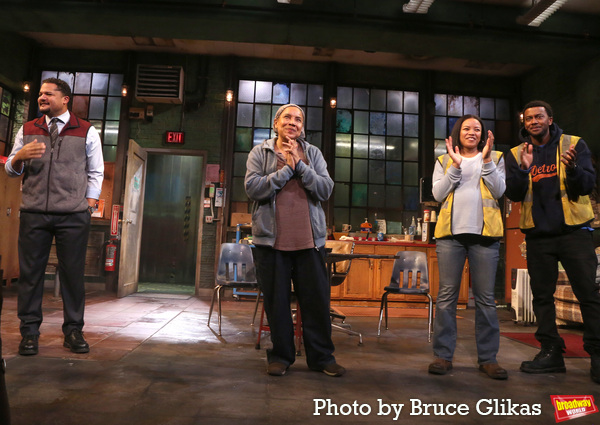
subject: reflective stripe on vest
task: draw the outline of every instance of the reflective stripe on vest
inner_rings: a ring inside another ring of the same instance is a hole
[[[566,166],[560,161],[561,155],[567,151],[571,146],[575,146],[580,139],[580,137],[563,134],[560,138],[556,155],[557,171],[557,177],[559,181],[561,200],[565,222],[568,226],[574,226],[582,224],[593,219],[594,215],[589,196],[579,196],[576,201],[569,200],[566,188]],[[530,173],[527,193],[522,203],[521,216],[519,225],[521,229],[530,229],[535,227],[532,214],[532,206],[533,202],[532,189],[532,178]],[[511,149],[519,168],[521,164],[521,154],[524,144]]]
[[[482,197],[483,213],[483,227],[481,232],[481,236],[498,237],[503,237],[503,226],[501,213],[499,205],[496,199],[494,199],[491,193],[485,184],[482,177],[480,180],[480,189]],[[452,235],[451,225],[452,219],[452,209],[454,194],[453,190],[443,202],[438,216],[438,220],[435,231],[435,237],[439,238]],[[438,158],[441,164],[445,174],[453,162],[448,154],[444,154]],[[502,152],[492,151],[491,154],[493,160],[497,165],[502,156]]]

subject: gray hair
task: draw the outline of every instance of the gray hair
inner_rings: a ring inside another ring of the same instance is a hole
[[[278,120],[281,115],[286,108],[290,107],[294,107],[301,111],[303,121],[303,125],[301,133],[299,139],[304,140],[306,139],[306,136],[304,128],[304,124],[306,120],[304,110],[299,106],[295,104],[286,104],[280,107],[277,111],[274,118],[273,123],[273,130],[276,136],[278,136],[278,133],[275,124],[275,120]]]

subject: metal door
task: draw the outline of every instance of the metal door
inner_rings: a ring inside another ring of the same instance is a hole
[[[181,288],[189,286],[193,289],[195,284],[199,227],[202,209],[201,198],[203,187],[203,168],[204,160],[202,156],[161,153],[154,154],[148,150],[144,210],[144,219],[140,257],[139,282],[163,284],[165,288],[175,285]]]
[[[142,230],[143,212],[147,153],[134,140],[130,140],[127,157],[126,182],[123,210],[123,219],[118,286],[118,297],[124,297],[137,291],[139,271],[140,246]]]

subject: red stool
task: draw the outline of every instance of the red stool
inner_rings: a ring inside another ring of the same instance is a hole
[[[300,309],[298,301],[296,299],[296,308],[292,310],[292,314],[294,329],[296,351],[296,355],[301,356],[302,335],[302,323]],[[263,332],[270,332],[270,326],[265,323],[265,314],[264,303],[263,305],[261,315],[257,341],[255,348],[260,350],[260,343],[261,337]]]

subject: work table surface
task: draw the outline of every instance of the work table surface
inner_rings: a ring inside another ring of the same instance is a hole
[[[435,248],[435,243],[428,243],[417,241],[410,242],[404,241],[397,242],[387,241],[355,241],[355,245],[363,245],[370,246],[368,245],[381,246],[388,246],[411,247],[416,247]]]

